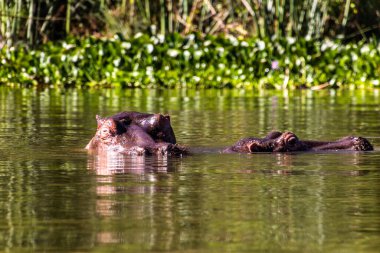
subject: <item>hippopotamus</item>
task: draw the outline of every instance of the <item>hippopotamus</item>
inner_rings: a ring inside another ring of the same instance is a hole
[[[146,154],[169,154],[180,155],[188,153],[188,149],[176,143],[176,138],[168,115],[143,113],[137,112],[122,112],[115,115],[103,118],[96,116],[97,124],[97,130],[95,135],[85,148],[92,151],[115,151],[120,153],[141,155]],[[241,139],[233,145],[221,151],[223,153],[244,153],[269,152],[319,151],[334,150],[342,150],[365,151],[373,150],[373,147],[369,141],[362,137],[349,136],[335,141],[321,141],[301,140],[293,133],[288,131],[284,132],[273,131],[263,138],[250,137]]]
[[[131,124],[137,125],[141,128],[152,137],[154,141],[165,142],[173,144],[176,144],[176,140],[175,135],[170,123],[170,116],[168,115],[156,114],[152,114],[136,112],[129,112],[125,111],[109,117],[114,120],[119,122],[126,127]]]
[[[252,137],[244,138],[235,143],[234,145],[223,150],[224,153],[231,153],[235,152],[240,153],[269,152],[283,152],[306,151],[317,151],[340,150],[367,151],[373,150],[373,147],[369,141],[362,137],[349,136],[335,141],[319,141],[301,140],[293,133],[288,131],[284,132],[273,131],[263,138],[258,138]]]
[[[86,149],[93,151],[100,151],[104,150],[120,152],[120,153],[141,155],[146,154],[182,154],[186,153],[185,148],[177,144],[173,129],[170,124],[170,118],[168,115],[156,114],[151,114],[135,112],[123,112],[110,117],[102,118],[96,114],[97,126],[97,130],[95,135],[86,146]]]

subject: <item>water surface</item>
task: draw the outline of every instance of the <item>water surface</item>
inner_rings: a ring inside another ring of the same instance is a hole
[[[380,91],[325,91],[265,92],[230,90],[184,91],[120,90],[43,90],[0,87],[0,252],[276,252],[378,252],[380,243]],[[125,110],[169,113],[178,142],[193,148],[195,154],[185,157],[133,157],[110,153],[102,156],[88,155],[83,149],[96,130],[95,115],[107,116]],[[263,136],[271,130],[291,130],[301,138],[330,140],[349,135],[365,136],[376,146],[374,152],[332,152],[277,154],[221,154],[217,151],[241,138],[249,136]]]

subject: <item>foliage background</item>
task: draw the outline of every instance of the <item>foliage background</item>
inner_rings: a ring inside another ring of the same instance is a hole
[[[114,33],[121,33],[126,37],[130,37],[139,32],[151,34],[161,34],[176,33],[187,34],[195,32],[205,34],[232,34],[236,36],[244,36],[265,38],[275,35],[279,37],[301,37],[318,38],[327,37],[334,38],[359,39],[374,35],[380,36],[380,1],[340,0],[240,0],[236,1],[226,0],[159,0],[153,1],[143,0],[24,0],[0,0],[1,25],[0,34],[9,44],[20,40],[32,43],[37,43],[66,38],[68,34],[77,35],[108,35],[112,37]]]
[[[151,1],[147,0],[102,0],[98,1],[92,0],[0,0],[0,83],[8,84],[68,86],[173,87],[213,87],[274,88],[278,89],[311,87],[316,88],[349,86],[358,87],[379,86],[380,66],[380,45],[378,41],[380,27],[380,1],[336,0],[166,0]]]

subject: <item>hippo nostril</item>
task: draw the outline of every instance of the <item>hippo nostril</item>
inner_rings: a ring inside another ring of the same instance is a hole
[[[256,144],[257,143],[251,143],[247,145],[249,152],[252,152],[250,153],[254,152],[258,152],[259,150]]]

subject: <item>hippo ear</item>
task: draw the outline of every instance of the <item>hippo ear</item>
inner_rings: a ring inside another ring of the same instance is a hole
[[[170,117],[167,113],[165,116],[164,114],[164,118],[170,122]]]
[[[104,123],[104,119],[102,118],[98,115],[96,115],[97,126],[98,128]]]

